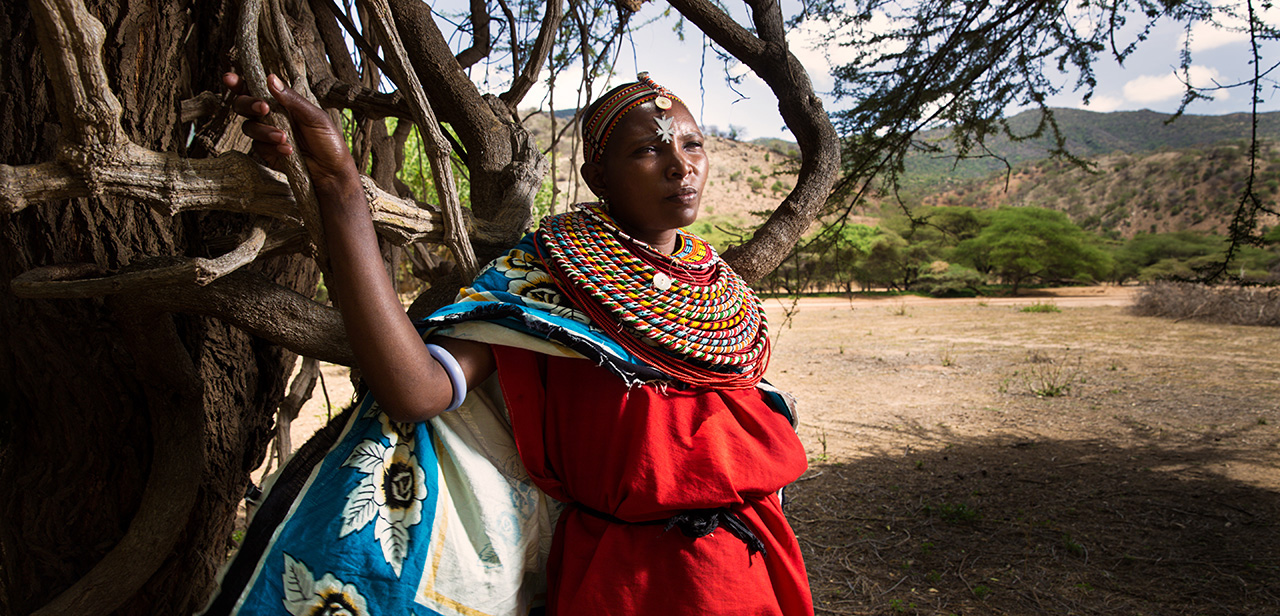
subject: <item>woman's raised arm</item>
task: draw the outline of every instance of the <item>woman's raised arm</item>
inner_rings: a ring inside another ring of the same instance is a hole
[[[422,342],[398,298],[383,266],[369,208],[356,167],[340,130],[334,126],[328,115],[285,86],[274,74],[268,78],[268,88],[277,103],[290,117],[299,141],[296,146],[308,166],[318,200],[332,269],[329,285],[339,307],[350,343],[366,383],[386,414],[395,421],[424,421],[448,408],[454,395],[449,375]],[[247,95],[244,82],[238,75],[228,72],[223,81],[234,95],[233,110],[246,118],[242,131],[253,140],[255,152],[274,165],[295,148],[283,131],[259,121],[272,111],[268,102]],[[487,378],[494,370],[494,360],[487,344],[443,338],[434,341],[454,355],[470,387]]]

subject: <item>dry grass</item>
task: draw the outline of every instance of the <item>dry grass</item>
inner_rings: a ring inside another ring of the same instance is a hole
[[[1212,287],[1190,283],[1160,282],[1145,287],[1136,295],[1133,313],[1142,316],[1156,316],[1180,320],[1191,319],[1209,322],[1245,325],[1280,326],[1280,288],[1236,287]]]

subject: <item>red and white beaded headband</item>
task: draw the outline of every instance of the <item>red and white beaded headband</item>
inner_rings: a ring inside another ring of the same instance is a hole
[[[659,109],[665,110],[671,108],[673,102],[681,100],[664,87],[657,84],[645,73],[640,73],[637,77],[638,81],[620,87],[597,105],[591,115],[584,120],[583,127],[584,156],[588,161],[596,163],[600,162],[606,144],[611,134],[626,113],[647,102],[652,100]]]

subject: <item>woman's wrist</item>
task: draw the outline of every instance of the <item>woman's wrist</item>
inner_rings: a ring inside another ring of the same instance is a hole
[[[353,164],[347,169],[333,175],[312,174],[313,187],[318,199],[346,202],[359,196],[363,201],[364,193],[363,186],[358,172]]]

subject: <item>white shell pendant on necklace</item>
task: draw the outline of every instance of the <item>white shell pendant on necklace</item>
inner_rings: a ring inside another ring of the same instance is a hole
[[[656,272],[652,279],[652,283],[655,288],[660,291],[667,291],[672,287],[673,279],[669,276],[662,272]]]

